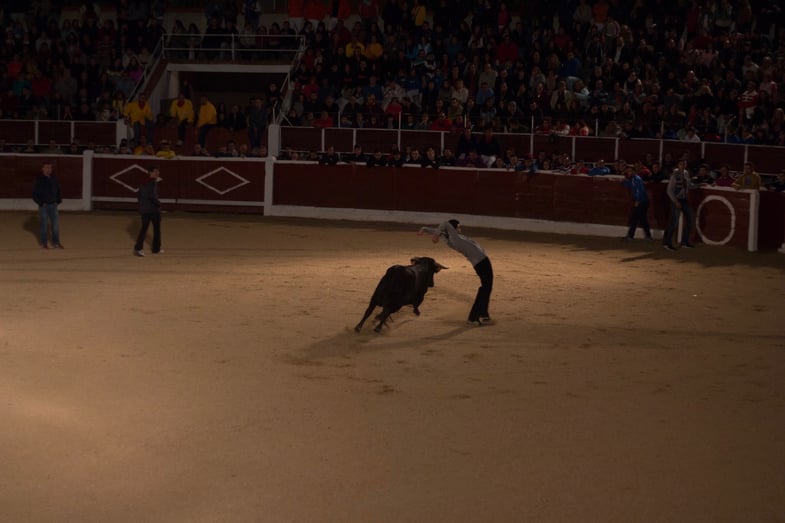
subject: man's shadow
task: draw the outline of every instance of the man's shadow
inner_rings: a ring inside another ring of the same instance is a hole
[[[40,234],[40,217],[36,214],[30,214],[23,224],[23,229],[31,233],[37,244],[40,240],[39,236]]]
[[[126,228],[126,231],[129,238],[135,242],[139,233],[141,226],[140,220],[138,218],[134,219],[133,218],[128,221]]]

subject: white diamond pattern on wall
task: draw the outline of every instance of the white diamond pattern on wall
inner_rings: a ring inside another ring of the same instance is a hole
[[[224,167],[220,167],[205,174],[197,178],[196,181],[219,195],[224,195],[241,187],[250,183],[250,181],[236,173]],[[208,182],[209,177],[213,179]]]
[[[147,174],[147,170],[136,163],[132,165],[116,173],[109,177],[114,182],[135,193],[138,191],[138,186],[144,178],[142,177]],[[121,178],[128,178],[127,174],[138,171],[138,174],[134,174],[137,186],[130,185]]]

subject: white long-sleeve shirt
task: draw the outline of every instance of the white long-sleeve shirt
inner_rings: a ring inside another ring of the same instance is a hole
[[[446,238],[448,246],[464,255],[470,262],[474,266],[484,260],[487,256],[483,248],[476,242],[470,238],[461,234],[454,228],[452,224],[447,221],[435,228],[427,227],[422,227],[420,231],[433,235],[437,235]]]

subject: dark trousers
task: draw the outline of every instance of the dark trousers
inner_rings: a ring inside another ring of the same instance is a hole
[[[638,225],[642,227],[646,238],[651,238],[651,233],[647,213],[648,215],[649,201],[644,202],[636,202],[637,204],[632,207],[629,219],[629,227],[627,235],[629,238],[633,238]]]
[[[206,124],[199,128],[198,133],[198,141],[200,145],[204,148],[206,146],[206,142],[207,136],[210,130],[215,126],[210,124]]]
[[[248,132],[249,140],[251,149],[258,148],[260,147],[262,142],[262,138],[265,128],[261,128],[253,126],[248,126]]]
[[[188,120],[183,120],[178,123],[177,127],[178,131],[178,140],[182,142],[186,141],[185,140],[186,132],[188,124]]]
[[[474,268],[481,281],[481,285],[477,292],[476,297],[468,318],[469,321],[476,321],[482,317],[489,317],[488,308],[493,285],[493,270],[490,260],[486,257],[475,266]]]
[[[671,203],[670,215],[668,225],[664,234],[663,244],[673,246],[672,241],[673,236],[677,229],[680,216],[683,212],[683,223],[681,244],[689,243],[692,228],[693,214],[687,199],[679,199],[678,201],[682,208],[677,207],[675,203]]]
[[[156,253],[160,251],[161,247],[161,214],[158,212],[154,213],[145,213],[141,214],[142,225],[134,248],[137,252],[143,249],[144,242],[146,238],[149,225],[152,221],[153,227],[153,233],[152,252]]]

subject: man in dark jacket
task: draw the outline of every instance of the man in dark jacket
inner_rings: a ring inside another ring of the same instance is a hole
[[[139,210],[141,217],[142,225],[134,247],[134,255],[141,257],[145,255],[143,251],[143,246],[147,233],[149,225],[152,221],[153,227],[153,235],[152,250],[153,254],[163,253],[161,246],[161,206],[158,194],[158,189],[157,185],[160,180],[159,176],[161,171],[155,166],[148,167],[149,180],[138,189],[138,194]]]
[[[62,202],[60,185],[56,177],[52,173],[53,169],[52,160],[46,159],[42,162],[41,172],[37,177],[34,184],[32,198],[39,207],[40,225],[40,244],[42,249],[48,249],[48,238],[47,231],[49,222],[51,224],[52,244],[54,248],[63,249],[59,236],[59,222],[58,205]]]

